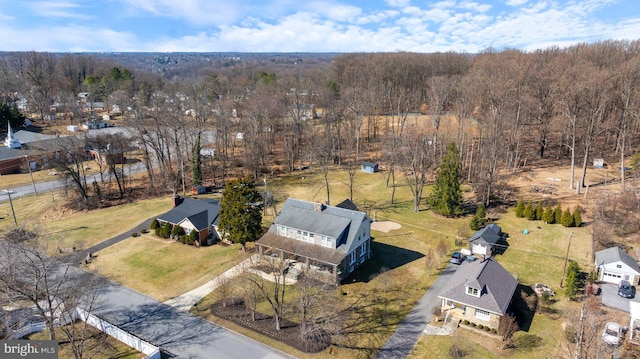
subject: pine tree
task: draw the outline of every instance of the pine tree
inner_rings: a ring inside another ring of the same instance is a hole
[[[447,146],[447,152],[442,160],[431,195],[427,198],[427,202],[431,208],[437,213],[446,216],[458,216],[464,213],[462,206],[463,199],[460,184],[460,172],[461,162],[459,153],[454,141]]]
[[[198,133],[193,149],[192,158],[192,182],[194,186],[202,185],[202,176],[201,163],[200,150],[201,152],[200,139],[201,135]]]
[[[470,224],[470,228],[473,230],[478,230],[484,227],[487,221],[486,215],[486,211],[484,207],[484,205],[480,204],[477,209],[475,214],[472,218]]]
[[[555,209],[554,212],[554,223],[562,224],[562,216],[563,212],[560,204],[558,204]]]
[[[560,223],[565,227],[572,227],[574,224],[574,219],[572,214],[568,208],[564,211],[563,210],[562,218]]]
[[[515,212],[516,217],[520,218],[524,218],[524,214],[525,206],[524,200],[520,199],[517,203],[516,205]]]
[[[531,202],[528,202],[526,206],[525,207],[524,213],[524,217],[530,220],[535,220],[535,210]]]
[[[581,286],[580,277],[580,270],[579,266],[576,262],[572,261],[569,265],[567,269],[565,281],[566,292],[567,296],[571,298],[576,295]]]
[[[554,211],[552,207],[550,205],[546,207],[543,213],[542,218],[543,221],[548,224],[553,224],[555,221]]]
[[[220,222],[219,227],[223,235],[224,239],[228,239],[235,243],[240,243],[244,251],[246,243],[257,240],[262,232],[261,221],[262,223],[262,196],[259,194],[251,180],[247,178],[243,178],[226,182],[220,212]]]
[[[536,220],[541,220],[544,210],[544,206],[543,208],[542,202],[538,202],[536,208],[535,207],[535,212]]]
[[[575,209],[573,214],[574,224],[575,227],[580,227],[582,223],[581,212],[582,211],[580,206],[577,206]]]

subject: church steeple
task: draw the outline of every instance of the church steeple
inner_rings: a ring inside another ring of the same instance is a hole
[[[13,131],[11,127],[10,123],[8,123],[8,129],[7,136],[4,142],[5,146],[10,148],[17,149],[21,148],[21,144],[20,141],[15,138],[14,135]]]

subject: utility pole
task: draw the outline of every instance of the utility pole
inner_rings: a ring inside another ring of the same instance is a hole
[[[263,216],[266,216],[267,208],[267,177],[265,174],[263,179],[264,183],[264,189],[263,206]]]
[[[29,172],[35,196],[39,195],[37,193],[37,192],[33,176],[32,171],[30,164],[29,157],[28,155],[25,155],[25,158],[27,162],[27,165]]]
[[[11,190],[4,190],[4,193],[8,195],[10,206],[16,229],[19,229],[13,205],[11,195],[14,192]]]
[[[566,274],[566,270],[568,259],[569,252],[571,241],[573,234],[573,232],[570,232],[570,235],[567,249],[566,253],[565,260],[563,268],[562,276],[560,284],[561,289],[562,288],[564,279]]]

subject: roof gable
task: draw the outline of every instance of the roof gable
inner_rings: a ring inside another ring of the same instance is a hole
[[[596,252],[596,258],[595,263],[597,266],[604,265],[617,262],[622,262],[628,266],[637,273],[640,274],[640,268],[636,260],[630,256],[627,252],[616,246]]]
[[[497,262],[491,258],[484,261],[475,261],[470,263],[464,262],[453,276],[441,293],[439,297],[443,299],[447,299],[462,303],[477,308],[502,315],[506,312],[519,282]],[[477,288],[480,292],[479,298],[466,293],[466,287]]]
[[[220,201],[213,199],[199,199],[184,198],[181,203],[167,212],[159,216],[158,219],[164,221],[174,224],[178,224],[187,219],[199,230],[205,229],[210,225],[216,225],[219,221]]]
[[[501,239],[501,229],[498,225],[494,224],[490,224],[477,231],[473,234],[469,240],[469,242],[476,241],[476,240],[483,241],[492,245],[497,244]]]

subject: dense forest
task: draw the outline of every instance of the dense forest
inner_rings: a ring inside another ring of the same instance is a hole
[[[363,159],[379,162],[383,168],[390,188],[401,182],[411,187],[416,211],[421,204],[423,185],[432,181],[449,144],[455,141],[461,156],[463,180],[471,185],[479,202],[488,206],[506,199],[505,178],[531,165],[572,165],[571,187],[580,192],[594,157],[621,170],[635,166],[640,150],[640,41],[607,41],[526,52],[517,50],[487,51],[476,54],[452,53],[252,54],[60,54],[29,52],[0,54],[0,102],[9,109],[26,102],[24,114],[38,124],[53,112],[58,120],[77,123],[78,118],[91,115],[82,112],[77,93],[85,92],[89,103],[105,102],[106,111],[121,117],[147,164],[148,184],[175,191],[193,183],[183,172],[199,174],[193,181],[219,185],[232,175],[240,173],[255,178],[310,166],[322,169],[326,178],[333,167],[345,168],[352,180]],[[213,157],[200,160],[201,146],[216,152]],[[331,200],[327,185],[327,203]]]

